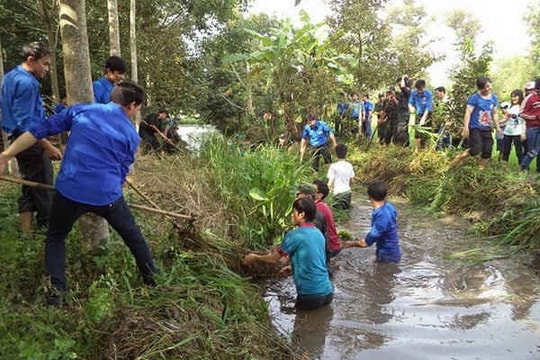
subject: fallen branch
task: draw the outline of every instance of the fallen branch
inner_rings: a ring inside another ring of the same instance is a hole
[[[0,180],[16,183],[32,187],[39,188],[46,190],[54,190],[54,188],[52,185],[36,182],[31,181],[18,178],[9,176],[0,176]]]
[[[191,215],[180,214],[173,212],[163,210],[149,198],[145,195],[131,183],[126,180],[126,181],[130,186],[132,188],[149,203],[153,206],[153,208],[141,205],[132,204],[128,204],[130,207],[141,210],[145,211],[164,215],[172,217],[177,218],[193,220],[197,219]],[[35,182],[13,177],[5,176],[0,176],[0,180],[6,181],[46,190],[55,190],[53,186],[51,185]]]
[[[129,204],[130,207],[137,209],[155,213],[182,219],[195,220],[195,217],[194,217],[190,215],[180,214],[168,211],[162,210],[158,208],[153,208],[141,205],[133,204]]]

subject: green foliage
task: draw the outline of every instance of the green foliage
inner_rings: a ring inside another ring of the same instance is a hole
[[[245,247],[266,247],[274,242],[274,238],[279,237],[289,224],[288,216],[296,187],[301,182],[309,181],[307,176],[309,169],[307,165],[300,166],[298,157],[287,152],[271,146],[260,146],[254,149],[242,148],[235,144],[228,144],[225,139],[215,138],[203,145],[200,156],[202,160],[211,170],[214,175],[213,181],[221,200],[228,211],[239,217],[240,228],[238,234],[241,239],[245,239]]]
[[[527,28],[528,34],[531,40],[531,49],[530,58],[532,65],[532,70],[537,77],[540,72],[540,6],[536,1],[536,3],[531,1],[527,9],[525,19],[528,25]]]
[[[463,126],[463,117],[465,113],[467,99],[477,91],[476,84],[477,77],[489,77],[493,51],[493,44],[489,42],[483,45],[480,51],[477,51],[476,39],[481,28],[479,21],[466,11],[459,10],[450,14],[448,18],[448,24],[456,33],[458,39],[455,45],[460,54],[461,62],[453,69],[451,78],[453,83],[448,104],[451,119],[453,119],[453,138],[461,138],[461,130]]]
[[[498,96],[500,101],[510,101],[510,93],[516,89],[523,89],[525,83],[535,78],[536,74],[534,70],[534,66],[530,59],[520,55],[495,62],[492,69],[493,75],[493,86],[494,90]]]

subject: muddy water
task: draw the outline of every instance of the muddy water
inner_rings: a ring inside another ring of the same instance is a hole
[[[526,258],[499,259],[480,264],[466,263],[449,259],[448,255],[486,245],[468,234],[469,223],[452,219],[441,219],[423,214],[403,203],[396,203],[399,213],[399,228],[403,257],[401,264],[374,264],[375,249],[346,249],[332,261],[335,296],[331,306],[309,312],[296,312],[293,307],[295,295],[294,286],[291,279],[272,284],[266,291],[274,326],[306,352],[306,359],[430,359],[521,359],[540,359],[540,278],[534,270],[525,265]],[[351,212],[351,220],[337,226],[355,235],[364,234],[369,227],[371,210],[368,201],[357,200]]]

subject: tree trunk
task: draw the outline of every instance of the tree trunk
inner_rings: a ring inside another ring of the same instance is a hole
[[[92,85],[89,49],[87,31],[85,5],[85,0],[60,0],[60,29],[63,46],[66,87],[68,98],[71,103],[90,103],[94,100]],[[88,244],[92,249],[96,249],[100,244],[106,244],[109,236],[109,231],[107,222],[102,218],[92,214],[87,214],[79,219],[79,230],[81,239],[84,244]]]
[[[57,10],[56,7],[57,2],[55,1],[52,2],[52,9],[50,9],[47,0],[40,0],[40,12],[44,22],[46,29],[48,41],[48,45],[51,51],[51,60],[50,69],[51,85],[53,94],[53,98],[56,103],[60,102],[58,77],[56,52],[58,37],[57,24],[54,18],[51,17],[51,14],[55,14]]]
[[[110,45],[110,55],[121,56],[120,43],[120,36],[118,14],[118,7],[117,0],[107,0],[108,10],[109,31]]]
[[[136,35],[136,0],[130,0],[130,41],[131,63],[131,78],[133,81],[138,83],[138,65]],[[135,118],[135,125],[137,132],[140,126],[141,120],[141,116],[140,111],[138,111]]]

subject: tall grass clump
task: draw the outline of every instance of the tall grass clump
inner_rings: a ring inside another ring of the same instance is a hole
[[[194,216],[192,220],[173,220],[151,213],[134,210],[135,217],[149,243],[160,272],[155,289],[143,287],[132,256],[114,230],[106,249],[88,249],[75,229],[66,241],[66,260],[69,291],[66,305],[60,308],[52,308],[45,305],[44,297],[47,286],[43,262],[44,232],[36,232],[33,239],[22,239],[16,214],[17,185],[1,187],[0,202],[4,205],[0,209],[0,261],[3,267],[0,280],[0,359],[184,359],[289,359],[294,357],[294,351],[286,340],[273,331],[260,290],[237,272],[241,247],[232,236],[243,218],[223,207],[223,198],[217,196],[213,172],[201,159],[183,154],[179,156],[144,156],[138,160],[135,175],[129,181],[163,210]],[[129,204],[145,204],[144,198],[127,186],[125,196]]]
[[[200,159],[212,174],[211,181],[214,185],[226,210],[237,215],[239,225],[238,236],[245,240],[245,245],[250,248],[265,247],[276,239],[289,223],[288,215],[297,185],[302,182],[311,182],[309,175],[309,164],[300,164],[298,157],[288,152],[272,146],[260,145],[254,148],[241,148],[236,144],[232,144],[221,138],[211,138],[201,148]]]

